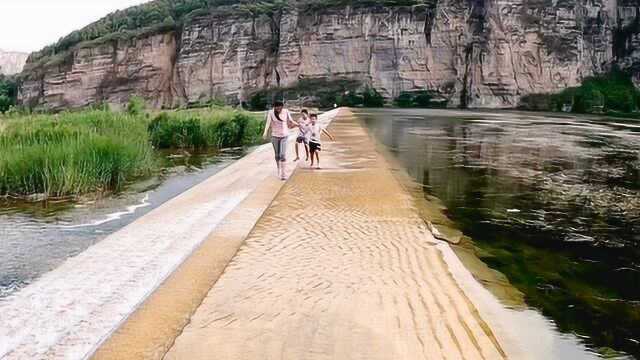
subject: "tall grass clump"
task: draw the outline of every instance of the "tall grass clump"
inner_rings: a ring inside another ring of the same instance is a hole
[[[261,118],[248,112],[238,111],[226,108],[218,108],[205,111],[164,112],[156,116],[149,125],[148,129],[153,146],[160,149],[169,148],[191,148],[195,149],[212,148],[224,148],[255,144],[259,142],[264,128],[264,123]]]
[[[147,131],[147,122],[144,117],[98,110],[75,113],[67,113],[56,115],[36,115],[8,118],[1,120],[0,133],[0,196],[24,196],[38,194],[46,198],[57,197],[71,197],[91,193],[101,193],[119,190],[128,181],[137,177],[150,174],[157,166]]]

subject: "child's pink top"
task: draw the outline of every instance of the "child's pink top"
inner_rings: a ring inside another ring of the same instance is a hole
[[[292,120],[291,116],[288,110],[284,109],[279,114],[280,121],[275,115],[274,110],[270,110],[268,114],[272,131],[271,132],[273,137],[287,137],[289,134],[288,120]]]

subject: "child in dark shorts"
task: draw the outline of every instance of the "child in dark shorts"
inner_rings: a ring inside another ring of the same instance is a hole
[[[317,114],[312,114],[310,117],[310,134],[309,147],[311,158],[311,167],[314,167],[314,162],[318,170],[320,167],[320,161],[319,154],[321,151],[321,136],[323,133],[327,136],[334,142],[334,137],[325,129],[317,122]]]
[[[296,137],[296,142],[295,147],[296,157],[294,161],[300,160],[299,153],[299,144],[303,144],[305,149],[306,157],[305,161],[309,161],[309,149],[308,144],[310,129],[310,122],[309,117],[308,110],[304,109],[302,111],[302,117],[299,121],[299,133],[297,139]]]

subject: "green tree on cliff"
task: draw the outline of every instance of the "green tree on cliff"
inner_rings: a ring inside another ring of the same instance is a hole
[[[0,74],[0,113],[6,112],[12,106],[16,105],[17,91],[17,84],[14,78],[6,76]]]

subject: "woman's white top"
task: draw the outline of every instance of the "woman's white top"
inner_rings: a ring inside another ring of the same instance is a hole
[[[268,121],[270,121],[271,131],[273,137],[287,137],[289,134],[289,129],[288,122],[292,120],[291,114],[288,110],[284,109],[279,113],[279,119],[275,115],[275,111],[271,109],[268,113]]]

